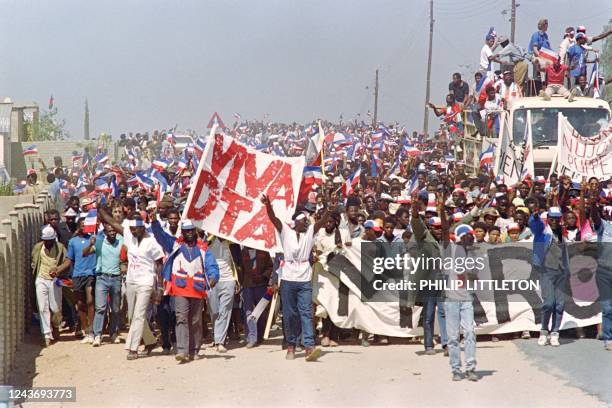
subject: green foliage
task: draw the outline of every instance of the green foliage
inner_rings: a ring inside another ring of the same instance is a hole
[[[61,120],[57,119],[57,115],[58,111],[56,107],[54,107],[49,110],[41,112],[39,126],[38,137],[34,140],[46,141],[62,140],[69,136],[65,129],[65,120]]]
[[[13,186],[10,184],[2,184],[4,185],[0,185],[0,196],[12,196],[14,195],[13,190]]]

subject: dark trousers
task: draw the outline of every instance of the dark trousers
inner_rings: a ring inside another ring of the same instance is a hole
[[[182,297],[175,297],[176,327],[177,354],[194,356],[198,352],[201,344],[202,332],[202,317],[203,299]]]
[[[176,340],[174,328],[176,323],[174,300],[174,298],[170,296],[163,296],[161,301],[157,308],[157,321],[160,326],[162,346],[165,349],[171,349],[172,345]]]

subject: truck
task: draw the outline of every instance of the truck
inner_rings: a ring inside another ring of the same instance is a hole
[[[496,149],[500,134],[505,131],[506,124],[515,146],[519,149],[524,139],[527,116],[527,112],[531,111],[531,122],[534,165],[535,175],[547,177],[557,152],[557,141],[558,137],[557,124],[558,112],[562,113],[580,134],[587,137],[594,136],[609,124],[611,113],[610,106],[605,100],[586,97],[577,97],[571,102],[566,98],[559,96],[553,96],[549,101],[539,97],[526,97],[513,99],[509,102],[506,110],[499,112],[500,118],[500,127],[499,134],[490,133],[482,135],[477,128],[469,119],[469,111],[466,115],[464,134],[459,143],[460,149],[465,162],[466,174],[475,175],[479,172],[480,154],[492,144]]]

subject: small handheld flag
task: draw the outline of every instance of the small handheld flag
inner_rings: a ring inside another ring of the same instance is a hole
[[[23,150],[23,155],[25,156],[29,156],[38,154],[38,151],[36,145],[31,145]]]
[[[92,234],[96,232],[97,218],[97,211],[96,209],[93,209],[89,210],[86,217],[84,221],[83,230],[83,232],[87,233]]]

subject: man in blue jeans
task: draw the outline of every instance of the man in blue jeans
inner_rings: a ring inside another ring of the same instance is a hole
[[[440,331],[441,343],[444,352],[444,356],[448,356],[446,325],[445,320],[443,294],[436,290],[430,290],[419,293],[423,301],[423,311],[424,315],[423,322],[425,355],[435,355],[434,344],[433,340],[434,336],[434,326],[436,311],[437,307]],[[430,218],[425,226],[425,221],[419,214],[419,201],[415,201],[412,210],[411,224],[414,235],[414,239],[417,243],[417,247],[426,258],[436,258],[440,256],[441,244],[440,242],[443,235],[441,218],[436,216]],[[432,281],[443,279],[440,269],[434,265],[428,267],[422,267],[425,278]],[[445,210],[443,203],[439,203],[438,208],[432,209],[436,214]],[[426,199],[429,199],[428,194]]]
[[[287,350],[286,359],[291,360],[295,359],[295,350],[298,340],[299,327],[301,326],[306,361],[316,361],[321,354],[321,350],[315,347],[312,313],[312,271],[310,259],[314,243],[314,235],[326,223],[330,216],[330,208],[326,210],[320,220],[313,224],[309,225],[307,213],[299,211],[294,214],[291,226],[281,222],[275,215],[273,207],[268,197],[264,195],[262,201],[266,208],[268,216],[276,229],[280,234],[284,257],[284,261],[280,278],[280,293],[283,311],[283,320],[287,343]]]
[[[537,201],[529,221],[529,226],[534,236],[533,247],[533,266],[538,271],[542,298],[541,315],[541,332],[537,345],[544,346],[548,344],[552,346],[559,346],[559,332],[564,309],[566,292],[569,270],[569,261],[561,224],[562,213],[558,207],[550,207],[547,215],[548,225],[545,225],[540,216],[539,210],[542,203]]]
[[[477,270],[471,270],[455,267],[443,271],[448,277],[449,288],[445,292],[445,300],[444,307],[448,340],[448,347],[453,381],[459,381],[463,379],[461,370],[462,366],[460,341],[460,328],[464,335],[465,369],[465,375],[469,381],[477,381],[478,377],[475,371],[476,367],[476,337],[474,329],[474,311],[472,294],[464,287],[467,281],[475,278]],[[443,247],[441,253],[444,259],[452,256],[454,265],[467,264],[456,262],[459,258],[468,258],[470,250],[474,242],[474,232],[472,227],[464,224],[456,227],[455,232],[456,243],[449,240],[449,228],[444,211],[440,211],[441,216],[443,235],[442,239]],[[458,285],[459,281],[462,285]]]
[[[591,204],[590,211],[591,218],[598,238],[598,251],[596,279],[599,292],[599,300],[602,316],[602,335],[604,342],[604,349],[608,351],[612,351],[612,250],[612,221],[609,213],[603,213],[607,219],[601,219],[600,210],[596,205],[598,197],[594,194],[590,199]]]
[[[89,256],[95,253],[96,259],[95,304],[95,313],[93,325],[93,331],[94,337],[92,345],[96,347],[100,346],[106,312],[110,306],[109,334],[111,343],[119,344],[118,331],[121,296],[121,269],[126,270],[127,253],[121,236],[117,236],[116,230],[109,224],[104,224],[104,232],[90,239],[90,245],[84,249],[83,256]]]

